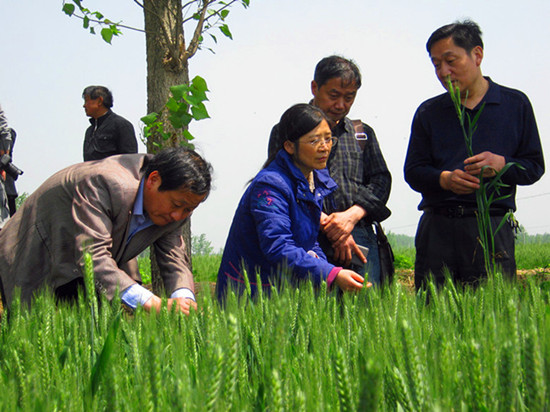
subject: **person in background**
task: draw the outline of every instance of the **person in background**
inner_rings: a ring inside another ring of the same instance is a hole
[[[83,149],[83,155],[84,161],[104,159],[109,156],[120,154],[137,153],[137,142],[132,124],[127,120],[112,111],[113,103],[113,97],[111,92],[105,86],[89,86],[84,89],[82,95],[84,102],[84,107],[86,115],[90,117],[91,126],[86,130]]]
[[[309,279],[317,286],[325,280],[330,288],[334,283],[344,291],[356,291],[362,289],[364,280],[357,272],[338,267],[328,262],[317,241],[324,198],[336,189],[336,184],[329,176],[326,165],[332,147],[337,139],[332,135],[327,118],[321,109],[309,104],[297,104],[288,109],[282,116],[279,125],[279,138],[276,148],[266,161],[262,169],[251,182],[241,199],[235,214],[225,246],[216,286],[218,299],[223,302],[229,287],[241,295],[245,288],[245,275],[249,279],[253,297],[261,286],[268,294],[272,285],[278,286],[284,276],[292,284]],[[256,282],[257,271],[261,280],[261,285]]]
[[[195,209],[207,198],[211,187],[211,166],[194,151],[180,147],[162,150],[155,155],[131,154],[112,156],[102,160],[79,163],[58,172],[45,181],[26,201],[0,232],[0,289],[4,306],[11,305],[15,288],[19,288],[22,302],[30,304],[35,293],[42,288],[50,288],[60,300],[73,300],[83,282],[83,256],[88,250],[92,257],[96,290],[111,300],[118,289],[123,303],[132,308],[142,305],[145,310],[160,310],[162,299],[140,285],[139,273],[128,269],[128,263],[153,243],[160,274],[169,297],[167,305],[187,313],[195,306],[193,274],[189,270],[188,254],[182,236],[182,225]]]
[[[481,70],[484,51],[480,28],[476,23],[468,20],[442,26],[431,34],[426,46],[438,79],[447,90],[449,81],[460,90],[460,98],[468,116],[473,119],[482,109],[472,143],[474,156],[468,157],[465,142],[453,103],[448,92],[423,102],[415,113],[404,168],[405,179],[413,189],[423,196],[418,208],[423,212],[418,225],[416,237],[415,285],[417,289],[425,287],[428,277],[432,274],[437,285],[443,285],[447,268],[453,280],[461,284],[475,284],[487,276],[483,254],[478,238],[479,234],[476,216],[477,210],[475,192],[480,186],[480,173],[489,180],[509,162],[517,162],[503,174],[502,182],[509,186],[502,188],[490,211],[492,225],[495,229],[507,212],[516,210],[515,196],[517,185],[529,185],[537,181],[544,174],[544,161],[540,139],[532,107],[526,95],[520,91],[502,86],[483,76]],[[515,279],[516,274],[514,230],[511,224],[505,224],[495,235],[495,259],[506,278]]]
[[[11,188],[9,179],[10,177],[3,168],[0,171],[0,228],[2,228],[5,223],[13,213],[12,213],[10,206],[9,197],[8,195]],[[0,107],[0,157],[6,155],[11,156],[13,145],[13,135],[12,130],[8,125],[7,119],[1,106]],[[15,209],[15,200],[14,198],[13,203]],[[14,184],[12,189],[15,189]]]
[[[363,147],[352,122],[347,116],[355,100],[358,91],[361,86],[361,73],[354,62],[339,56],[330,56],[320,60],[316,67],[311,87],[313,99],[310,103],[320,108],[326,114],[332,135],[338,139],[331,152],[327,165],[330,175],[337,182],[338,188],[325,199],[321,224],[321,245],[326,254],[330,255],[334,254],[330,261],[354,269],[363,275],[368,272],[368,280],[375,284],[380,283],[380,263],[376,236],[372,226],[373,221],[381,222],[390,216],[391,212],[386,206],[391,187],[391,176],[386,164],[373,129],[361,121]],[[268,155],[272,155],[276,150],[280,125],[275,125],[272,130],[269,143]],[[370,248],[367,262],[358,248],[357,244]],[[359,265],[351,265],[353,253],[366,263]]]

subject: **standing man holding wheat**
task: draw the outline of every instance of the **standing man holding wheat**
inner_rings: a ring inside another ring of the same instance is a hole
[[[423,195],[418,208],[424,212],[420,220],[416,235],[415,287],[424,287],[430,273],[438,286],[444,283],[446,267],[454,280],[462,284],[474,284],[487,276],[476,217],[477,211],[475,193],[480,187],[480,176],[489,181],[511,161],[517,166],[508,168],[501,178],[505,185],[495,197],[490,209],[491,224],[495,229],[509,210],[516,211],[515,197],[516,186],[533,184],[544,174],[544,161],[540,139],[532,107],[526,95],[519,91],[495,84],[489,77],[482,76],[481,67],[484,53],[480,27],[475,23],[468,20],[443,26],[431,34],[426,46],[438,78],[444,87],[459,89],[461,101],[467,115],[472,119],[481,111],[471,142],[474,155],[468,156],[465,141],[450,94],[446,93],[427,100],[417,109],[413,121],[409,145],[404,167],[405,179],[414,190]],[[494,260],[506,277],[514,279],[516,272],[513,224],[504,224],[494,235]]]

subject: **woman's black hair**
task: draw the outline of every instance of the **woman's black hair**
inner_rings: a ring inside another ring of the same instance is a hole
[[[285,141],[296,142],[301,137],[313,130],[324,120],[328,121],[324,112],[319,108],[310,104],[301,103],[292,106],[284,112],[278,125],[278,132],[276,144],[276,148],[263,165],[262,169],[267,167],[275,158],[280,149],[282,149]]]
[[[161,184],[158,189],[159,191],[178,190],[188,190],[193,193],[199,195],[209,194],[211,189],[212,171],[212,166],[193,150],[182,147],[168,148],[163,150],[151,157],[146,157],[142,166],[141,171],[146,179],[154,170],[159,173],[161,180]]]

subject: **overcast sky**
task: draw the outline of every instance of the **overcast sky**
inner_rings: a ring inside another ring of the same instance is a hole
[[[207,107],[212,118],[191,125],[197,150],[214,165],[215,189],[207,201],[193,215],[192,230],[195,235],[204,233],[216,248],[223,247],[234,212],[248,180],[254,176],[265,160],[269,132],[287,107],[311,99],[310,84],[315,64],[326,55],[339,54],[354,60],[363,72],[363,83],[349,117],[360,119],[374,127],[393,178],[389,207],[393,215],[382,225],[391,232],[414,235],[420,213],[416,210],[421,197],[404,182],[402,170],[414,111],[423,100],[443,92],[425,50],[425,43],[430,34],[442,25],[468,17],[479,23],[484,33],[485,53],[481,71],[498,83],[521,90],[527,94],[533,105],[548,165],[550,122],[550,84],[548,79],[550,52],[547,41],[550,37],[550,3],[546,0],[506,1],[380,0],[251,0],[251,8],[232,7],[228,22],[234,37],[233,41],[218,36],[218,45],[208,44],[217,52],[200,51],[190,62],[191,76],[200,75],[206,79],[210,90]],[[81,92],[89,84],[103,84],[114,93],[114,111],[131,121],[139,135],[141,131],[140,117],[146,114],[145,41],[144,34],[127,30],[110,45],[84,31],[79,20],[65,16],[61,11],[62,1],[24,0],[0,0],[0,101],[10,124],[18,133],[14,163],[26,172],[17,182],[19,192],[32,192],[49,176],[63,167],[81,161],[84,132],[89,124],[82,107]],[[533,186],[518,188],[516,218],[531,234],[550,232],[550,219],[547,209],[550,199],[550,177],[546,175]],[[87,0],[85,5],[127,25],[143,26],[142,10],[131,0]],[[146,150],[140,143],[140,153]]]

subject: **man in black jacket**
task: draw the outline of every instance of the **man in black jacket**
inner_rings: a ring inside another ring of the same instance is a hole
[[[132,124],[127,120],[112,111],[113,101],[112,93],[105,86],[89,86],[84,89],[82,96],[84,100],[84,107],[86,115],[90,117],[91,126],[86,130],[83,151],[83,155],[84,161],[101,159],[118,154],[137,153],[137,142]]]

